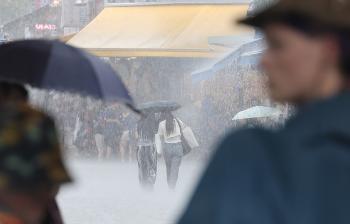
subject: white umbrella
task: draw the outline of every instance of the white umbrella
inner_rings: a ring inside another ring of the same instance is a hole
[[[254,118],[259,118],[270,117],[279,116],[281,113],[281,111],[275,108],[262,106],[256,106],[240,112],[236,114],[234,118],[231,120],[240,120]]]

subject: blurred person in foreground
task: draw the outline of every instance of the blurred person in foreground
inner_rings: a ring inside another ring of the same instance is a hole
[[[23,85],[4,81],[0,81],[0,112],[1,110],[0,121],[0,147],[6,150],[23,150],[23,153],[29,154],[33,152],[33,158],[40,157],[49,157],[48,153],[52,153],[51,157],[56,160],[59,159],[59,147],[55,128],[50,118],[45,115],[31,109],[28,105],[29,94],[27,90]],[[23,192],[15,190],[15,192],[18,197],[12,197],[9,193],[9,197],[2,197],[5,191],[7,195],[7,190],[0,189],[0,223],[13,223],[11,220],[16,220],[16,217],[10,217],[18,214],[14,213],[10,215],[10,211],[5,204],[8,199],[10,202],[17,201],[22,204],[28,199],[28,203],[32,206],[36,206],[35,203],[29,203],[29,199],[24,196]],[[54,191],[50,198],[46,204],[44,218],[36,223],[59,224],[63,223],[55,198],[58,188],[55,187]],[[21,131],[21,127],[17,127],[14,125],[22,125],[24,130],[27,128],[28,134],[37,136],[37,142],[33,142],[39,147],[45,147],[42,149],[37,149],[30,147],[25,147],[22,145],[20,137],[26,137],[19,135],[25,133],[15,133]],[[8,175],[0,170],[0,188],[3,181],[11,181],[12,176],[6,177]],[[34,195],[39,192],[28,190],[23,188],[22,190]],[[49,125],[44,126],[39,130],[39,122],[45,122]],[[35,155],[36,150],[48,151],[40,155]],[[7,152],[5,155],[9,155],[17,164],[16,157]],[[11,145],[6,145],[7,138],[12,140]],[[0,156],[1,163],[6,160],[6,156],[2,158],[4,154]],[[17,220],[13,222],[16,223],[28,223]],[[27,169],[31,165],[28,163],[34,161],[27,161]],[[2,123],[13,126],[1,126]],[[13,164],[13,169],[20,168]],[[53,171],[56,172],[66,172],[63,170],[59,171]],[[15,123],[13,119],[19,119]],[[13,151],[14,155],[19,152]],[[35,179],[32,181],[41,181]],[[52,163],[52,167],[56,166]],[[38,195],[38,199],[40,199],[40,195]],[[5,211],[1,210],[5,207]],[[40,144],[39,140],[43,141]],[[58,164],[59,168],[62,165]],[[48,147],[54,147],[51,149]],[[19,162],[17,165],[21,165]]]
[[[0,104],[27,104],[29,100],[29,95],[27,90],[23,85],[15,83],[4,81],[0,81]]]
[[[298,112],[288,121],[283,129],[274,132],[257,128],[235,132],[227,137],[219,147],[200,183],[184,215],[179,223],[246,224],[254,223],[265,224],[345,224],[350,223],[349,209],[350,205],[350,55],[350,0],[282,0],[254,16],[241,21],[245,24],[260,28],[265,31],[268,48],[262,57],[262,66],[268,75],[271,95],[276,101],[293,104],[298,108]]]

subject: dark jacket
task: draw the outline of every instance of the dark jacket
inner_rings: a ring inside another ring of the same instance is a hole
[[[299,110],[298,114],[287,123],[285,128],[277,132],[273,132],[259,129],[246,130],[234,133],[223,142],[209,166],[197,189],[187,210],[179,223],[184,224],[198,223],[203,224],[331,224],[350,224],[350,93],[346,92],[330,99],[310,104]]]
[[[45,217],[44,216],[44,221],[41,223],[44,224],[63,224],[63,221],[61,213],[57,203],[55,200],[51,200],[53,201],[49,202]]]

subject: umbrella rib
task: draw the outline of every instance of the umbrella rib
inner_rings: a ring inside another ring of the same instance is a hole
[[[45,72],[43,73],[44,75],[43,77],[46,77],[46,74],[48,74],[49,69],[53,59],[53,49],[55,46],[55,44],[52,44],[50,48],[49,58],[47,63],[45,65]],[[45,79],[43,78],[41,79],[40,80],[40,84],[39,82],[37,88],[38,86],[38,88],[44,84],[45,83],[44,81]]]
[[[94,66],[93,65],[93,61],[88,57],[84,54],[86,52],[79,52],[82,56],[87,62],[87,63],[91,70],[95,72],[95,73],[97,72]],[[93,77],[95,80],[97,84],[100,95],[101,93],[101,98],[104,99],[105,95],[103,91],[102,92],[101,83],[99,79],[95,74]]]

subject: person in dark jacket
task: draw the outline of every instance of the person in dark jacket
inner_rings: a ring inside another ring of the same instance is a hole
[[[142,186],[146,189],[152,190],[156,181],[157,173],[157,154],[154,141],[155,140],[155,136],[157,132],[157,126],[158,124],[156,120],[155,113],[153,112],[148,112],[143,114],[137,125],[137,134],[138,138],[137,147],[137,156],[139,175],[139,181]]]
[[[328,224],[332,223],[343,224],[350,223],[349,209],[350,205],[350,77],[350,0],[282,0],[274,5],[241,22],[258,27],[265,31],[268,48],[262,57],[262,66],[268,75],[271,95],[276,101],[292,103],[298,108],[296,113],[287,123],[285,127],[278,131],[269,131],[261,129],[252,129],[235,132],[228,136],[219,147],[201,181],[187,209],[179,223],[184,224],[195,223],[210,224]]]

